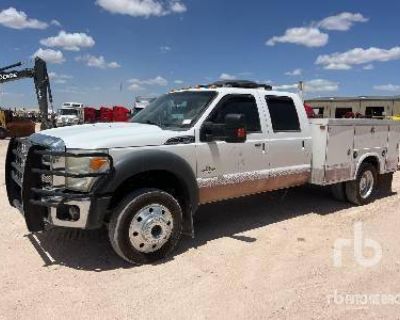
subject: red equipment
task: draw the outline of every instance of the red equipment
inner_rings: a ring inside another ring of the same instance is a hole
[[[101,107],[100,110],[100,122],[113,122],[113,110],[110,108],[105,107]]]
[[[130,110],[122,106],[114,106],[113,109],[113,122],[127,122],[129,119],[130,114]]]
[[[96,110],[95,108],[89,107],[85,107],[84,110],[84,122],[87,123],[95,123],[97,121]]]
[[[316,115],[311,105],[305,104],[304,103],[304,107],[308,118],[316,118]]]

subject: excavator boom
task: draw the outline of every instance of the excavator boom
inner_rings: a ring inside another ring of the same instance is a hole
[[[53,102],[50,84],[49,75],[48,75],[46,62],[40,58],[36,57],[34,67],[20,70],[12,68],[16,68],[22,65],[20,62],[6,67],[0,68],[0,84],[8,82],[15,81],[27,78],[33,78],[34,81],[36,94],[38,102],[39,109],[41,117],[41,128],[42,130],[54,127],[53,126],[52,121],[48,117],[49,104],[52,109],[52,102]]]

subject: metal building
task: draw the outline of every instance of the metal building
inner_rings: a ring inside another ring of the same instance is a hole
[[[307,104],[311,105],[318,116],[326,118],[343,118],[347,113],[359,114],[368,117],[385,117],[400,115],[400,96],[361,96],[359,97],[334,97],[316,98],[305,101]]]

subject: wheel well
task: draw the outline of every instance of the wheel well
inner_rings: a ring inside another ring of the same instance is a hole
[[[377,171],[377,172],[379,175],[380,165],[378,158],[374,156],[369,156],[365,158],[362,163],[367,163],[373,165]]]
[[[123,198],[136,189],[143,188],[156,188],[164,191],[175,197],[181,205],[184,216],[190,206],[190,196],[183,182],[173,174],[167,171],[155,171],[150,171],[141,173],[128,178],[113,192],[113,195],[111,200],[109,209],[113,210]]]

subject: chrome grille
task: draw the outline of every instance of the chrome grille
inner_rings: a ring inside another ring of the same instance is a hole
[[[11,164],[12,168],[11,176],[14,181],[21,187],[22,187],[23,183],[23,177],[28,153],[30,145],[24,140],[18,140],[17,143],[16,147],[13,151],[13,152],[15,156],[14,160]]]

